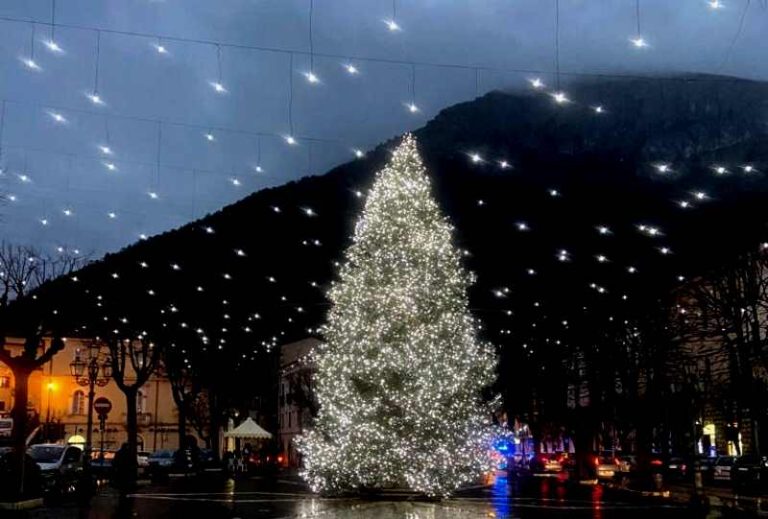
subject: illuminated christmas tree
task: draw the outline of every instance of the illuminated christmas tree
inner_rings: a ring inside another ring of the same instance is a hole
[[[493,381],[496,359],[492,348],[478,341],[475,324],[468,311],[467,289],[472,279],[462,266],[460,253],[451,243],[452,228],[431,195],[431,187],[413,136],[406,135],[388,165],[377,174],[337,281],[328,292],[332,305],[324,331],[325,342],[316,352],[316,392],[320,409],[314,428],[298,440],[304,463],[303,475],[314,491],[335,492],[364,488],[404,487],[433,496],[444,496],[490,469],[490,412],[480,392]]]

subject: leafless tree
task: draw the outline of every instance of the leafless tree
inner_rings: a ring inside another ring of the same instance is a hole
[[[188,420],[192,422],[195,429],[199,431],[195,425],[199,408],[195,405],[201,393],[202,389],[199,378],[193,370],[185,349],[172,344],[164,350],[163,365],[166,374],[171,384],[172,395],[178,411],[178,425],[179,447],[186,445],[186,428]],[[208,436],[200,436],[204,439]]]
[[[14,402],[11,412],[13,423],[12,437],[15,448],[20,451],[24,450],[28,419],[27,415],[29,378],[32,373],[51,360],[65,346],[61,331],[55,318],[56,312],[52,312],[39,302],[33,294],[34,290],[45,283],[63,275],[67,275],[87,263],[86,257],[63,254],[56,256],[43,255],[29,247],[2,242],[0,248],[0,361],[12,371],[14,378]],[[15,355],[8,343],[9,335],[21,336],[23,343],[20,354]],[[46,350],[45,336],[51,336]],[[21,486],[23,478],[19,478]]]
[[[700,348],[707,347],[709,357],[722,359],[722,378],[731,402],[725,410],[733,419],[743,423],[748,422],[752,449],[759,449],[759,418],[765,412],[766,376],[768,369],[768,260],[764,250],[741,254],[731,263],[698,280],[689,287],[686,310],[698,326],[698,337]]]
[[[128,446],[127,459],[121,460],[125,465],[124,482],[130,485],[134,485],[137,478],[137,437],[138,433],[137,412],[137,397],[139,389],[146,384],[150,377],[156,370],[160,357],[160,349],[146,335],[142,334],[134,339],[114,338],[106,341],[109,347],[112,366],[113,377],[118,388],[125,394],[127,411],[126,422],[128,436]]]

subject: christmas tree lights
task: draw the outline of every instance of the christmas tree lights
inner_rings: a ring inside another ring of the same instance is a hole
[[[492,348],[476,339],[476,326],[466,307],[470,275],[462,268],[460,251],[451,244],[452,229],[430,193],[430,183],[412,135],[406,135],[389,163],[376,177],[338,278],[328,293],[333,305],[323,332],[326,342],[316,351],[316,391],[320,409],[314,428],[297,440],[305,461],[302,474],[315,492],[336,492],[366,488],[406,487],[431,496],[446,496],[462,484],[473,481],[491,468],[489,409],[482,401],[481,390],[493,381],[496,359]]]

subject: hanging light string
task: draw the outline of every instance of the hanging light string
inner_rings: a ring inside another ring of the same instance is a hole
[[[313,32],[313,18],[314,4],[314,0],[309,0],[309,19],[308,23],[309,35],[310,59],[310,74],[314,77],[314,55]]]
[[[0,175],[4,171],[3,166],[3,139],[5,122],[6,104],[5,99],[0,106]]]
[[[486,72],[517,74],[552,74],[551,70],[536,68],[515,68],[471,65],[443,62],[438,62],[419,60],[409,60],[346,55],[326,52],[322,53],[314,52],[316,57],[346,61],[354,60],[360,62],[454,69],[473,71],[478,68]],[[132,31],[127,31],[72,24],[57,23],[57,26],[75,30],[100,31],[105,34],[111,34],[144,38],[156,41],[160,40],[220,47],[265,52],[288,54],[308,55],[308,51],[292,50],[283,48],[220,42],[209,40],[161,35]],[[627,73],[607,73],[568,71],[560,71],[560,75],[565,76],[592,78],[649,80],[646,75]],[[658,80],[677,82],[730,82],[731,78],[705,77],[687,78],[683,79],[678,77],[663,77]],[[30,23],[28,20],[5,16],[0,16],[0,21],[19,23]],[[37,21],[32,23],[49,26],[50,22]]]
[[[158,122],[157,129],[157,139],[156,162],[156,170],[155,189],[159,188],[160,182],[161,159],[162,143],[162,123]]]
[[[30,44],[29,63],[30,67],[35,67],[35,43],[36,25],[34,21],[31,24]]]
[[[51,18],[50,37],[52,45],[56,45],[55,34],[56,22],[55,24],[56,6],[56,0],[51,0]]]
[[[290,138],[294,138],[293,110],[293,70],[294,56],[292,52],[289,55],[288,82],[288,113],[289,135]]]
[[[74,153],[50,150],[24,145],[6,145],[5,150],[19,150],[24,153],[35,153],[46,154],[56,156],[70,156],[84,162],[92,162],[100,159],[102,157]],[[157,165],[155,161],[148,162],[136,160],[120,160],[117,165],[136,166],[147,168],[153,168]],[[227,178],[223,171],[219,170],[204,169],[194,168],[201,173],[221,178]],[[191,170],[189,165],[172,164],[162,163],[161,168],[185,171]],[[274,174],[259,175],[259,178],[270,179],[277,181],[284,181],[287,179],[283,176]],[[34,190],[44,192],[46,188],[38,185]],[[92,192],[95,188],[88,187],[81,190],[85,192]],[[112,192],[105,189],[99,191],[107,193]],[[51,193],[55,193],[56,189],[51,189]],[[207,198],[204,200],[216,200],[213,198]]]
[[[408,107],[410,112],[414,113],[419,111],[418,105],[416,103],[416,69],[415,64],[411,64],[410,71],[410,93],[411,101]]]
[[[110,113],[105,117],[121,120],[147,123],[154,125],[161,123],[165,126],[172,126],[184,128],[191,128],[200,131],[214,131],[224,133],[255,136],[276,137],[282,137],[282,134],[275,132],[247,130],[222,126],[208,126],[200,124],[156,118]],[[43,104],[5,98],[1,101],[12,104],[31,107],[42,110],[54,110],[64,112],[76,113],[101,117],[106,115],[101,112],[79,108],[75,108],[58,105]],[[306,141],[312,141],[340,145],[343,143],[337,139],[307,135],[301,135],[296,137]]]
[[[262,163],[262,140],[261,136],[257,136],[257,163],[256,170],[259,174],[263,172]]]
[[[100,63],[100,53],[101,31],[97,31],[96,36],[95,70],[94,79],[93,96],[92,98],[96,103],[99,98],[99,85]]]
[[[559,93],[560,90],[560,46],[559,42],[560,24],[560,5],[559,0],[555,0],[555,68],[556,84],[556,88]]]
[[[641,27],[640,6],[640,0],[636,0],[635,2],[636,20],[636,34],[637,38],[640,38],[642,33],[641,32]]]
[[[728,47],[723,59],[717,69],[717,73],[720,73],[722,71],[729,61],[733,50],[738,40],[742,33],[744,26],[746,15],[750,7],[751,0],[746,0],[741,15],[737,30]]]

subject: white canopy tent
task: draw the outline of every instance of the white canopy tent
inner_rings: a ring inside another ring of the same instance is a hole
[[[268,439],[273,438],[271,434],[265,430],[249,417],[232,430],[225,433],[225,438],[240,439]]]

